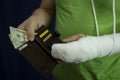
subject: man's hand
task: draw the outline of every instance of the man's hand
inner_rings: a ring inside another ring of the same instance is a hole
[[[31,16],[18,26],[19,29],[26,31],[27,37],[28,35],[28,40],[33,41],[34,40],[35,32],[35,31],[43,25],[48,26],[51,19],[51,15],[47,14],[49,13],[45,11],[47,10],[41,9],[37,9]]]
[[[51,20],[51,18],[54,14],[55,10],[55,1],[53,0],[42,0],[41,3],[40,7],[34,11],[32,15],[26,20],[18,26],[18,28],[23,30],[27,32],[26,33],[28,37],[29,40],[32,41],[34,40],[35,32],[35,31],[43,25],[48,26]]]
[[[34,16],[32,16],[30,17],[17,27],[20,29],[26,31],[26,33],[28,37],[29,40],[32,41],[34,40],[35,31],[38,29],[39,25],[36,21],[36,17]]]
[[[86,35],[82,34],[78,34],[71,36],[62,40],[65,42],[70,42],[75,41],[83,37],[86,37]]]

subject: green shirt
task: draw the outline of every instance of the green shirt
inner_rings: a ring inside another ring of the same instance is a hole
[[[75,34],[80,33],[88,35],[96,35],[96,29],[95,25],[94,16],[93,14],[91,0],[55,0],[56,2],[56,29],[61,35],[61,39],[68,37]],[[53,72],[55,76],[56,76],[58,80],[120,80],[120,58],[120,54],[113,54],[115,55],[108,56],[102,57],[104,58],[95,59],[85,62],[77,64],[61,64],[57,65]],[[98,23],[100,35],[109,34],[113,33],[113,17],[112,4],[112,0],[94,0],[95,7]],[[120,0],[115,0],[116,2],[116,32],[120,32]]]

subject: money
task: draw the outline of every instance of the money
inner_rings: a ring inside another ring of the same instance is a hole
[[[16,49],[29,40],[27,38],[26,32],[17,28],[15,28],[11,26],[10,27],[10,32],[9,36],[12,43],[15,49]]]

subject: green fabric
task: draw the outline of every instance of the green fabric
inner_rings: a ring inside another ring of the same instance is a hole
[[[56,29],[61,35],[61,39],[68,37],[75,34],[80,33],[88,35],[96,35],[96,31],[94,19],[91,3],[91,0],[55,0],[56,2]],[[83,63],[75,64],[60,64],[55,68],[53,72],[55,76],[56,76],[58,80],[112,80],[119,80],[120,78],[120,59],[120,55],[119,53],[114,55],[103,57],[104,58],[94,59]],[[112,4],[112,0],[94,0],[97,17],[99,27],[100,35],[108,34],[112,33],[113,29],[113,23]],[[120,0],[115,0],[116,2],[116,7],[117,25],[117,32],[120,32],[120,7]]]

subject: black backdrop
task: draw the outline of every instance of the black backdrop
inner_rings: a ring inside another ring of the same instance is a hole
[[[14,50],[13,46],[12,46],[10,41],[9,40],[8,33],[9,35],[9,27],[10,25],[13,26],[17,27],[20,23],[30,16],[33,11],[38,7],[39,7],[40,3],[40,0],[0,0],[0,80],[51,80],[52,75],[50,75],[48,79],[46,79],[24,59],[23,56],[22,56]],[[52,29],[53,31],[53,26]]]

